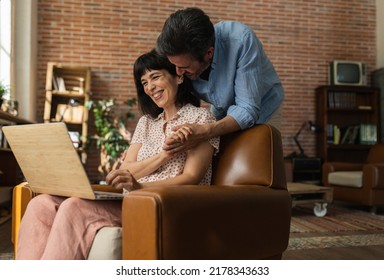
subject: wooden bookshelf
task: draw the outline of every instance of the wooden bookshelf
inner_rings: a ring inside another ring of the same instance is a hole
[[[366,158],[371,145],[380,141],[379,135],[381,130],[379,110],[379,90],[376,88],[360,86],[321,86],[316,89],[317,106],[316,123],[321,126],[322,130],[317,136],[317,152],[319,157],[324,161],[359,162],[364,162]]]
[[[90,88],[91,82],[91,70],[89,67],[76,65],[69,65],[53,62],[49,62],[47,65],[46,84],[46,97],[44,111],[44,122],[53,122],[62,121],[66,123],[69,131],[76,133],[80,136],[79,142],[76,146],[81,154],[84,163],[86,158],[85,150],[88,134],[88,111],[85,107],[85,104],[90,100],[91,92]]]

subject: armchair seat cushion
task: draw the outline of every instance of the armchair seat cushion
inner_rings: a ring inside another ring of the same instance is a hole
[[[335,172],[332,172],[328,174],[328,181],[331,185],[348,186],[348,187],[361,188],[363,184],[362,183],[363,172],[361,171],[339,171]]]
[[[122,227],[103,227],[98,231],[96,235],[88,256],[88,260],[120,260],[122,257]]]

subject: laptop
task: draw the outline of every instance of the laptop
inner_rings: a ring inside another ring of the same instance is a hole
[[[29,185],[33,192],[69,197],[76,197],[93,200],[122,199],[123,195],[121,192],[113,192],[114,189],[110,186],[102,185],[91,185],[79,156],[71,140],[65,123],[61,122],[55,123],[46,123],[3,126],[3,131],[6,137],[8,143]]]

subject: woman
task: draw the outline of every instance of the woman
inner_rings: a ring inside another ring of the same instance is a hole
[[[205,109],[197,107],[200,101],[191,92],[188,82],[176,74],[176,69],[167,59],[158,55],[154,50],[139,57],[136,61],[134,67],[134,76],[140,108],[144,115],[139,121],[124,160],[120,168],[111,172],[107,176],[106,181],[117,189],[123,189],[127,191],[159,185],[164,186],[179,184],[209,184],[211,175],[211,162],[214,151],[218,149],[219,139],[215,138],[202,143],[194,149],[174,155],[164,151],[162,147],[166,138],[171,137],[178,141],[184,141],[191,132],[183,126],[177,132],[172,132],[172,127],[185,123],[204,123],[214,121],[214,117]],[[76,198],[67,198],[42,194],[32,199],[28,206],[20,226],[17,259],[86,259],[97,231],[102,227],[121,226],[121,203],[114,201],[93,201]]]

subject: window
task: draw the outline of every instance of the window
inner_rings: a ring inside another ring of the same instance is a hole
[[[6,86],[10,86],[11,82],[11,0],[0,0],[0,80],[2,84]],[[4,98],[9,99],[9,96],[5,96]]]

